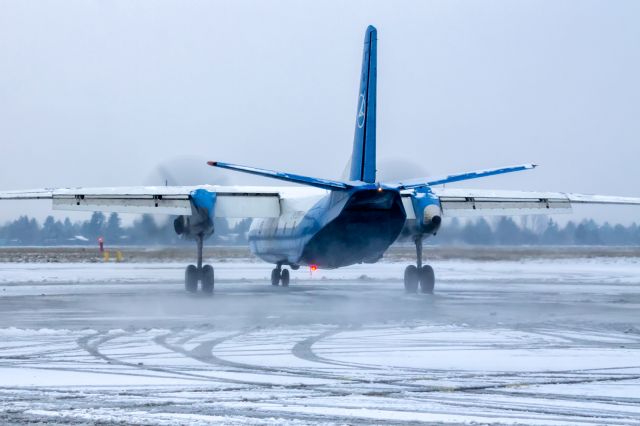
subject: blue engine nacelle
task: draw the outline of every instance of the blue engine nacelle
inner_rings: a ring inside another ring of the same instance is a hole
[[[414,211],[415,219],[408,219],[401,234],[401,239],[412,239],[418,236],[436,235],[440,227],[442,220],[442,212],[439,199],[433,193],[429,187],[424,187],[416,188],[411,195],[412,206]]]
[[[412,202],[416,218],[417,225],[421,233],[435,235],[439,229],[442,221],[442,212],[439,199],[438,197],[434,195],[429,187],[424,187],[414,190],[412,197]]]
[[[214,224],[213,220],[215,215],[216,193],[211,192],[203,189],[197,189],[190,194],[192,215],[188,216],[178,216],[174,221],[174,229],[177,234],[184,238],[193,239],[197,237],[201,237],[205,238],[210,236],[214,231]]]

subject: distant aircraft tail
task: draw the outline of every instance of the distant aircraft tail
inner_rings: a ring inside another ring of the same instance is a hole
[[[354,140],[349,179],[353,181],[360,181],[371,183],[376,182],[376,91],[377,69],[377,29],[370,25],[365,32],[363,58],[360,82]]]

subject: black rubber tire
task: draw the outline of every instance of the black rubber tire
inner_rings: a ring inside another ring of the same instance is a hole
[[[406,293],[416,293],[419,281],[419,274],[416,265],[410,265],[405,268],[404,277],[404,285]]]
[[[206,294],[212,294],[214,289],[214,268],[210,265],[204,265],[202,269],[202,282],[201,284],[202,292]]]
[[[185,290],[191,293],[196,293],[198,286],[198,282],[199,276],[198,271],[195,265],[188,265],[185,271]]]
[[[283,287],[287,287],[289,286],[290,278],[290,273],[288,269],[283,269],[281,273],[281,283]]]
[[[427,294],[433,294],[434,290],[435,282],[435,276],[433,268],[429,265],[424,265],[421,269],[419,274],[420,288],[422,293]]]
[[[274,286],[278,286],[280,281],[280,271],[276,268],[275,267],[272,271],[271,276],[271,285]]]

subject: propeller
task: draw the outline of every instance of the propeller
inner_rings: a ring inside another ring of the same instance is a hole
[[[223,185],[228,184],[229,177],[223,172],[207,166],[206,161],[201,158],[193,156],[181,156],[167,159],[159,163],[149,174],[147,178],[148,183],[154,185],[187,186],[208,184]]]
[[[377,181],[382,182],[396,182],[404,180],[408,178],[417,177],[426,177],[430,175],[420,163],[402,159],[395,159],[390,159],[380,160],[377,167]]]

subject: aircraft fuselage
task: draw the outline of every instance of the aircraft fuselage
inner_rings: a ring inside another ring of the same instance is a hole
[[[283,199],[283,207],[288,207],[279,218],[256,219],[252,224],[249,234],[250,249],[255,255],[268,262],[286,265],[315,265],[321,268],[336,268],[364,262],[371,263],[377,261],[391,244],[395,241],[405,225],[406,213],[402,203],[400,191],[372,186],[350,191],[323,191],[325,195],[318,195],[312,206],[305,211],[300,208],[300,204],[309,203],[310,199]]]

